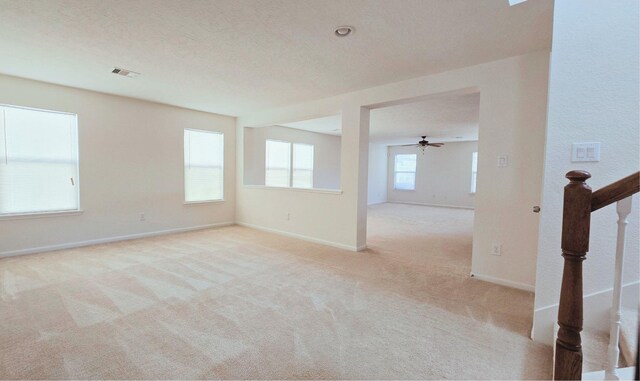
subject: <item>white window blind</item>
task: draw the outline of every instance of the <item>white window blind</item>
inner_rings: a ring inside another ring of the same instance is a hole
[[[473,151],[472,158],[471,181],[471,187],[470,192],[472,193],[476,193],[476,189],[477,171],[477,161],[478,153]]]
[[[66,211],[79,210],[77,116],[73,114],[0,105],[0,215]]]
[[[312,188],[313,186],[314,151],[314,145],[300,144],[295,143],[293,146],[293,162],[292,183],[292,187],[301,188]]]
[[[291,167],[291,143],[287,142],[271,140],[266,140],[266,151],[265,186],[281,187],[290,187]]]
[[[403,190],[415,190],[416,170],[416,166],[417,154],[399,154],[395,155],[394,170],[394,189]]]
[[[184,162],[185,184],[185,202],[217,201],[223,199],[224,175],[223,167],[224,157],[224,134],[216,132],[204,131],[184,129]]]

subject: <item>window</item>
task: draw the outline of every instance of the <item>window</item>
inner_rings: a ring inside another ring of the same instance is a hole
[[[270,140],[266,140],[266,158],[265,185],[275,187],[313,188],[314,145],[293,143],[282,141]]]
[[[206,131],[184,129],[184,163],[185,185],[185,202],[196,202],[217,201],[223,199],[223,187],[224,136],[222,133]]]
[[[301,188],[312,188],[313,186],[314,149],[314,145],[302,144],[293,144],[293,164],[292,183],[292,187]]]
[[[470,192],[472,193],[476,193],[476,189],[477,171],[477,152],[473,152],[472,157],[471,181],[471,187]]]
[[[395,155],[394,172],[394,189],[401,190],[415,190],[416,170],[416,166],[417,154],[399,154]]]
[[[291,172],[291,143],[282,141],[266,140],[266,161],[265,184],[266,186],[279,187],[289,187]]]
[[[69,211],[79,211],[77,115],[73,114],[0,105],[0,215]]]

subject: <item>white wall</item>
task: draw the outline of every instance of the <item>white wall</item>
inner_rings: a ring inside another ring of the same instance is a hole
[[[228,117],[39,82],[0,75],[0,103],[69,112],[78,114],[80,173],[80,197],[82,214],[57,217],[0,220],[0,256],[30,251],[31,249],[175,229],[181,229],[235,221],[235,118]],[[225,135],[225,202],[184,205],[183,160],[183,128],[222,131]],[[139,221],[139,213],[145,213],[147,221]]]
[[[638,20],[639,6],[636,0],[603,1],[599,0],[556,0],[555,5],[552,56],[549,92],[548,126],[545,160],[543,199],[540,226],[534,324],[534,339],[551,344],[553,339],[552,325],[557,318],[557,309],[563,264],[560,246],[563,199],[563,187],[569,182],[563,176],[571,169],[588,170],[593,176],[588,182],[594,190],[639,170],[639,62],[639,33]],[[616,219],[615,206],[610,206],[592,214],[590,251],[584,264],[584,294],[597,294],[585,300],[585,325],[606,330],[607,309],[611,302],[609,290],[612,286],[615,247]],[[624,279],[624,283],[637,282],[639,278],[638,198],[636,195],[630,221]],[[596,163],[574,163],[570,162],[571,142],[602,142],[601,161]],[[626,298],[638,304],[638,283],[626,288]]]
[[[532,289],[535,281],[535,263],[537,251],[538,215],[530,210],[540,202],[547,96],[548,52],[543,51],[372,88],[325,99],[280,108],[248,112],[238,118],[238,167],[239,179],[243,174],[242,130],[244,126],[261,126],[279,124],[292,120],[303,120],[342,113],[343,118],[342,129],[341,183],[342,193],[316,193],[248,188],[239,184],[237,218],[239,222],[351,249],[361,248],[366,243],[366,222],[368,175],[368,130],[369,108],[388,106],[396,101],[418,100],[447,93],[461,93],[480,92],[479,151],[479,174],[477,186],[472,270],[478,275],[515,286]],[[497,155],[509,154],[509,168],[497,168]],[[503,243],[503,256],[490,255],[492,242]],[[289,212],[292,220],[283,218]]]
[[[478,142],[455,142],[447,143],[441,148],[428,147],[424,152],[417,147],[389,146],[389,162],[388,167],[389,175],[387,184],[388,188],[388,202],[401,202],[434,205],[453,206],[469,208],[474,207],[475,194],[471,194],[471,174],[472,154],[478,150]],[[417,154],[416,173],[416,183],[415,190],[394,190],[394,170],[395,154],[413,154]]]
[[[368,205],[383,203],[387,201],[387,170],[388,158],[387,145],[375,143],[370,143],[369,146],[368,181]]]
[[[244,158],[245,162],[244,185],[265,185],[265,148],[267,139],[281,140],[296,143],[310,144],[314,146],[314,162],[313,187],[321,189],[340,189],[340,166],[341,140],[340,136],[325,134],[278,126],[270,126],[259,128],[246,128],[244,135]]]

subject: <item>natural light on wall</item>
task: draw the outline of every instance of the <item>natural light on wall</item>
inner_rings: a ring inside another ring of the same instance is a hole
[[[31,109],[1,105],[0,109],[1,113],[0,126],[0,197],[0,215],[5,215],[50,212],[72,211],[79,210],[77,118],[75,114]]]
[[[401,190],[415,190],[416,170],[416,166],[417,154],[399,154],[395,155],[394,170],[394,189]]]
[[[206,131],[184,129],[184,163],[185,185],[185,202],[194,202],[217,201],[223,199],[223,180],[224,136],[222,133]]]

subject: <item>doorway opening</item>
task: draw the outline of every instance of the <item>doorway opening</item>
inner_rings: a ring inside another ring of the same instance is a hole
[[[433,272],[433,276],[468,278],[471,271],[474,213],[476,192],[479,125],[480,94],[476,92],[446,94],[373,108],[370,112],[367,230],[367,245],[368,249],[391,260],[414,264]]]

